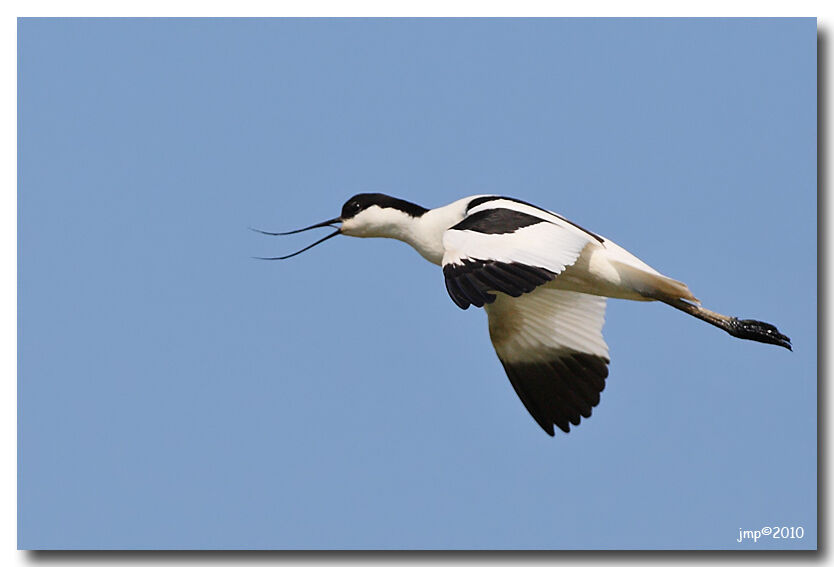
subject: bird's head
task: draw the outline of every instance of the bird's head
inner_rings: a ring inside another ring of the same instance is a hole
[[[352,197],[344,204],[340,218],[342,222],[341,231],[344,235],[359,237],[395,237],[400,230],[412,220],[421,216],[426,212],[424,208],[406,201],[378,193],[362,193]]]
[[[424,214],[428,210],[413,203],[378,193],[363,193],[352,196],[343,206],[341,216],[300,229],[282,233],[267,232],[255,229],[259,233],[270,235],[288,235],[323,227],[336,228],[336,231],[297,252],[286,256],[262,259],[287,259],[307,250],[339,234],[357,237],[377,237],[400,238],[410,223]]]

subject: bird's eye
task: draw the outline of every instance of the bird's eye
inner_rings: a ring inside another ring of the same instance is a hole
[[[357,215],[361,211],[362,207],[358,200],[351,200],[346,202],[342,210],[342,218],[351,218]]]

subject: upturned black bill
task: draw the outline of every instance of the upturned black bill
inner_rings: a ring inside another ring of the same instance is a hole
[[[341,222],[341,218],[337,218],[315,224],[305,228],[287,232],[268,232],[252,228],[253,231],[263,234],[273,236],[289,235],[298,233],[317,228],[326,227],[335,228],[332,226],[336,223]],[[269,260],[282,260],[290,258],[302,253],[335,236],[339,235],[341,231],[338,227],[334,232],[308,246],[298,251],[288,255],[279,257],[255,257],[256,259]]]

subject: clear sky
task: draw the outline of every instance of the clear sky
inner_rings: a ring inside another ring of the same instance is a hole
[[[816,544],[816,20],[24,20],[19,23],[19,542],[21,548],[813,548]],[[458,310],[445,291],[441,272],[400,242],[340,237],[287,262],[259,262],[250,256],[290,253],[317,238],[313,233],[273,239],[246,229],[289,230],[334,217],[352,193],[386,192],[432,208],[478,192],[504,194],[537,203],[612,239],[669,276],[685,281],[709,309],[772,322],[792,338],[795,352],[737,339],[666,306],[611,300],[604,331],[612,358],[607,386],[593,415],[568,435],[543,433],[517,399],[493,351],[482,312]],[[739,541],[739,529],[801,525],[804,539]]]

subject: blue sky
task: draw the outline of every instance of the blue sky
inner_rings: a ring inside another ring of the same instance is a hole
[[[627,549],[632,548],[805,549],[816,546],[816,26],[814,19],[640,20],[23,20],[19,24],[19,547],[24,548],[512,548]],[[515,395],[489,342],[484,314],[457,309],[446,294],[440,271],[399,242],[340,238],[284,263],[255,261],[250,256],[289,253],[314,240],[311,233],[280,239],[253,234],[247,226],[283,231],[333,217],[352,193],[383,191],[433,208],[470,194],[502,193],[542,205],[616,241],[662,272],[687,283],[708,309],[772,322],[792,338],[795,352],[737,339],[663,305],[610,301],[604,333],[613,359],[601,404],[574,432],[550,438],[539,429]],[[737,543],[739,530],[802,525],[805,538]]]

